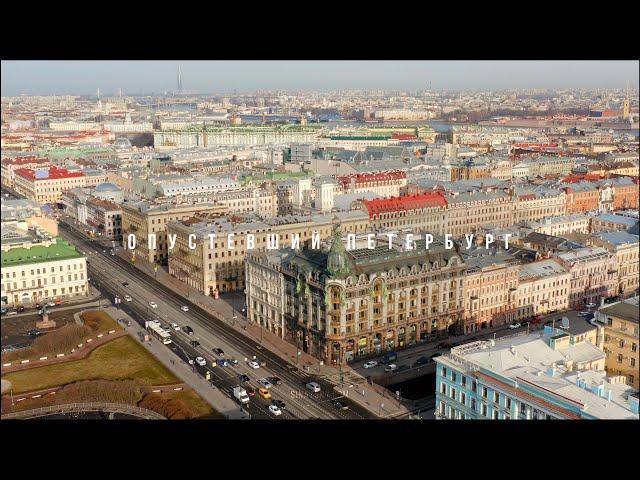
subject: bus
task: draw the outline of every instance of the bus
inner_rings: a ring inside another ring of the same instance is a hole
[[[145,321],[145,327],[150,333],[153,336],[163,343],[165,345],[172,344],[171,335],[162,328],[160,322],[156,321]]]

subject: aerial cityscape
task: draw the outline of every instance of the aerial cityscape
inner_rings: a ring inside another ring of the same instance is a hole
[[[40,419],[253,420],[530,420],[563,419],[639,420],[639,365],[640,221],[638,61],[515,62],[131,61],[3,61],[1,108],[1,240],[2,420]]]

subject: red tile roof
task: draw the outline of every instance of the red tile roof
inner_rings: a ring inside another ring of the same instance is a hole
[[[384,213],[406,211],[425,208],[439,206],[444,207],[448,204],[445,198],[441,193],[424,193],[422,194],[398,197],[393,197],[386,199],[363,200],[363,202],[369,213],[370,217]]]
[[[68,169],[58,168],[53,166],[48,169],[48,175],[41,178],[36,176],[36,171],[31,169],[23,168],[15,170],[15,174],[23,177],[27,179],[32,181],[37,180],[46,180],[68,178],[84,177],[86,175],[81,172],[69,172]]]
[[[8,158],[2,159],[2,164],[9,165],[22,165],[35,163],[38,164],[46,164],[50,162],[48,158],[33,156],[27,156],[23,157]]]

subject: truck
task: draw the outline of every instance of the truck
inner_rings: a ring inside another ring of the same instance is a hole
[[[249,403],[249,397],[244,387],[238,386],[233,388],[233,393],[234,397],[242,404],[246,404]]]

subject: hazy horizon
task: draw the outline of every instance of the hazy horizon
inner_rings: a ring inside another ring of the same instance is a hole
[[[66,94],[85,95],[94,94],[99,87],[103,95],[113,94],[121,88],[124,94],[136,95],[176,91],[178,64],[182,69],[183,91],[197,93],[230,93],[235,90],[245,92],[260,90],[370,90],[374,89],[395,90],[494,90],[517,89],[623,89],[628,81],[633,89],[638,89],[640,61],[632,61],[385,61],[166,61],[6,61],[2,61],[1,96]]]

